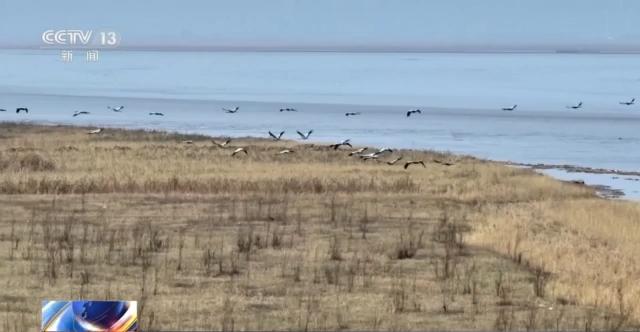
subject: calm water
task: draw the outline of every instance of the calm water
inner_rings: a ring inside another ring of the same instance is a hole
[[[11,111],[18,106],[28,106],[33,111],[27,116],[6,112],[0,113],[0,120],[29,120],[45,122],[165,129],[231,136],[264,136],[267,130],[285,130],[287,138],[296,138],[295,130],[315,129],[312,139],[329,142],[351,137],[355,144],[445,150],[493,159],[533,163],[565,164],[640,171],[640,105],[624,106],[618,103],[640,95],[640,57],[636,55],[496,54],[242,53],[149,52],[101,52],[99,63],[86,63],[78,51],[73,63],[62,63],[56,51],[0,51],[0,107]],[[638,195],[638,181],[627,181],[622,185],[605,177],[589,177],[589,181],[620,187],[631,196]],[[423,108],[424,114],[408,118],[404,114],[409,107]],[[125,105],[125,113],[108,112],[106,105]],[[241,106],[238,114],[224,114],[220,107]],[[70,115],[77,110],[91,111],[90,116],[74,118]],[[574,111],[565,106],[584,101],[584,109]],[[499,108],[518,103],[516,112],[503,112]],[[161,111],[167,115],[162,118],[150,118],[148,111]],[[298,113],[279,113],[280,107],[296,107]],[[360,111],[363,115],[347,118],[343,115],[348,111]],[[573,179],[585,178],[580,174],[569,174]]]

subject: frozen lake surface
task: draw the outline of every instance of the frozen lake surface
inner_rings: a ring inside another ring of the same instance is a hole
[[[231,136],[265,136],[267,131],[286,130],[286,138],[298,138],[294,131],[314,129],[313,140],[331,142],[351,137],[354,144],[441,150],[498,160],[528,163],[562,164],[640,172],[640,105],[625,106],[619,103],[640,95],[640,55],[520,54],[313,53],[107,52],[101,52],[99,63],[86,63],[79,52],[72,63],[61,62],[57,51],[26,50],[1,50],[0,57],[0,107],[10,112],[0,112],[0,121],[28,121],[133,128],[148,128]],[[555,177],[585,180],[587,184],[606,185],[622,190],[630,197],[639,198],[640,182],[615,176],[578,173],[545,172]],[[238,114],[225,114],[220,107],[241,106]],[[109,112],[107,105],[126,105],[123,113]],[[404,115],[409,108],[421,108],[423,113],[408,118]],[[15,107],[30,107],[29,116],[14,114]],[[583,109],[573,111],[565,106],[584,101]],[[90,111],[89,117],[71,117],[76,110]],[[515,112],[503,112],[500,108],[519,104]],[[164,112],[166,117],[149,117],[151,111]],[[285,107],[295,107],[300,112],[278,112]],[[345,117],[344,112],[362,112],[359,116]]]

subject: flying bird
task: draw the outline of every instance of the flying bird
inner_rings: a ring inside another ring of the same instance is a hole
[[[281,131],[277,137],[274,133],[273,134],[270,130],[269,133],[268,131],[269,135],[270,136],[275,140],[273,141],[277,141],[281,140],[282,136],[284,135],[285,131]]]
[[[0,109],[0,112],[6,112],[6,109]]]
[[[358,149],[349,153],[348,156],[358,155],[361,154],[368,149],[367,147],[363,147],[363,148]]]
[[[370,160],[377,160],[379,156],[379,155],[374,152],[374,153],[365,154],[363,155],[359,155],[359,156],[363,161]]]
[[[21,107],[16,109],[16,113],[18,114],[23,111],[26,113],[30,113],[29,112],[28,108],[24,107]]]
[[[394,165],[399,161],[403,159],[403,158],[404,157],[400,156],[395,159],[391,161],[389,161],[385,162],[389,165]]]
[[[409,166],[419,164],[423,166],[424,167],[426,167],[423,161],[421,160],[419,161],[409,161],[404,164],[404,169],[408,169]]]
[[[388,152],[392,153],[393,151],[392,149],[388,148],[382,148],[380,149],[376,152],[374,153],[377,155],[384,154],[382,153]]]
[[[282,108],[281,107],[280,112],[297,112],[297,109],[291,108]]]
[[[578,109],[582,108],[583,103],[581,100],[577,105],[569,106],[566,107],[572,109],[576,110],[574,109]]]
[[[345,116],[356,116],[361,114],[361,112],[349,112],[345,113]]]
[[[420,114],[422,113],[420,109],[414,109],[407,111],[406,116],[406,117],[410,117],[413,114]]]
[[[517,107],[519,105],[515,104],[513,106],[509,107],[503,107],[502,110],[505,111],[514,111]]]
[[[75,111],[73,115],[73,117],[76,117],[80,115],[86,115],[90,114],[90,112],[84,111]]]
[[[222,148],[225,148],[231,141],[231,139],[227,139],[224,142],[220,143],[219,143],[214,140],[212,140],[213,143],[218,146]]]
[[[277,153],[279,155],[283,155],[287,154],[294,153],[294,151],[289,149],[284,149]]]
[[[115,112],[121,112],[123,110],[124,106],[120,106],[116,107],[107,106],[107,108]]]
[[[149,115],[152,116],[164,116],[164,114],[160,112],[150,112]]]
[[[310,136],[313,132],[313,130],[310,130],[306,133],[308,134],[303,134],[302,132],[298,131],[297,132],[299,136],[300,136],[302,140],[306,140],[309,139]]]
[[[333,148],[335,150],[339,149],[340,146],[347,146],[352,147],[352,145],[350,143],[350,139],[346,139],[338,143],[330,145],[329,147]]]
[[[191,140],[185,140],[181,142],[184,144],[185,144],[189,145],[195,143]]]
[[[87,132],[89,135],[93,135],[101,133],[103,129],[102,128],[98,128]]]
[[[233,109],[223,108],[221,109],[227,113],[235,113],[239,111],[239,107],[237,106]]]
[[[241,147],[242,148],[238,148],[232,152],[231,156],[234,156],[239,153],[244,152],[246,156],[247,154],[248,156],[248,153],[246,149]]]
[[[621,105],[631,106],[632,105],[635,103],[635,98],[632,98],[630,101],[626,102],[620,102]]]
[[[441,165],[446,166],[453,166],[454,164],[450,162],[438,160],[439,159],[433,159],[433,163],[434,162]]]

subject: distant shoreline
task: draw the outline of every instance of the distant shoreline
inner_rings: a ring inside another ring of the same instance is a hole
[[[106,51],[161,52],[192,52],[231,53],[235,52],[242,53],[358,53],[395,53],[418,54],[538,54],[557,54],[561,55],[565,54],[576,55],[607,55],[611,54],[628,55],[635,55],[640,54],[640,50],[561,50],[529,49],[498,49],[494,50],[488,49],[459,49],[403,48],[392,49],[378,48],[355,48],[347,47],[343,48],[303,47],[253,47],[197,46],[168,46],[151,45],[147,46],[121,46],[116,48],[96,48]],[[57,51],[71,49],[97,49],[90,46],[65,48],[63,47],[45,47],[41,45],[0,45],[0,50],[38,50],[49,51],[53,50]]]

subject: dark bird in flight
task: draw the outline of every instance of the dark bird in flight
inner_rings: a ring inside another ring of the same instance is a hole
[[[453,166],[454,164],[450,162],[440,160],[436,159],[433,159],[433,163],[434,162],[441,165],[446,166]]]
[[[310,136],[313,132],[313,130],[310,130],[306,133],[308,134],[303,134],[302,132],[298,131],[297,132],[299,136],[300,136],[302,140],[306,140],[309,139]]]
[[[227,113],[235,113],[239,111],[239,107],[237,106],[233,109],[223,108],[221,109]]]
[[[350,139],[346,139],[338,143],[330,145],[329,147],[333,148],[335,150],[339,149],[340,146],[347,146],[352,147],[352,145],[350,143]]]
[[[192,140],[185,140],[181,142],[184,144],[190,145],[194,143]]]
[[[349,112],[345,113],[345,116],[356,116],[361,114],[361,112]]]
[[[240,147],[233,151],[234,152],[230,155],[233,156],[234,156],[239,153],[244,152],[246,156],[247,154],[248,156],[248,153],[246,149],[242,147]]]
[[[414,109],[407,111],[406,116],[406,117],[410,117],[413,114],[420,114],[422,113],[420,109]]]
[[[154,116],[164,116],[164,114],[160,112],[150,112],[149,115]]]
[[[6,112],[6,109],[0,109],[0,112]]]
[[[505,111],[514,111],[517,107],[519,105],[515,104],[513,106],[509,107],[503,107],[502,110]]]
[[[121,112],[123,110],[124,106],[120,106],[116,107],[107,106],[107,108],[115,112]]]
[[[21,107],[16,109],[16,113],[18,114],[23,111],[26,113],[30,113],[29,112],[28,108],[24,107]]]
[[[635,98],[632,98],[630,101],[626,102],[620,102],[621,105],[631,106],[632,105],[635,103]]]
[[[80,115],[86,115],[90,114],[90,112],[84,111],[76,111],[75,113],[74,111],[73,117],[76,117]]]
[[[576,105],[566,107],[571,109],[575,109],[573,110],[578,109],[582,108],[583,102],[581,101]]]
[[[423,166],[424,167],[426,167],[423,161],[419,160],[421,161],[409,161],[404,164],[404,169],[408,169],[408,167],[412,165],[419,164]]]
[[[220,143],[219,143],[214,140],[212,140],[213,143],[218,146],[222,148],[225,148],[231,141],[231,139],[227,139],[224,142]]]
[[[282,136],[284,135],[285,131],[281,131],[277,137],[274,133],[273,133],[270,131],[268,132],[270,137],[272,137],[274,141],[278,141],[281,140]]]
[[[282,108],[281,107],[280,112],[297,112],[297,109],[291,108]]]
[[[395,159],[391,161],[389,161],[385,162],[389,165],[394,165],[399,161],[403,159],[403,158],[404,157],[400,156]]]

